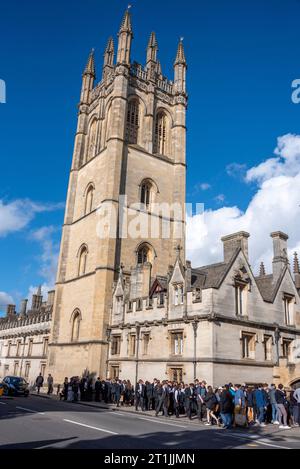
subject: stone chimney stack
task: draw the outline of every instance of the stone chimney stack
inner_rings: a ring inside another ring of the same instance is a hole
[[[55,290],[51,291],[49,291],[48,294],[47,302],[47,306],[53,306],[54,304],[55,294]]]
[[[240,232],[223,237],[222,240],[224,248],[224,262],[229,263],[234,255],[235,255],[238,249],[242,249],[242,250],[248,260],[248,239],[251,235],[249,233],[242,231]]]
[[[35,293],[32,297],[32,310],[38,310],[40,309],[42,305],[43,297],[41,291],[41,287],[42,286],[38,287],[36,294]]]
[[[289,238],[288,235],[280,231],[276,232],[270,234],[273,240],[273,249],[274,253],[273,262],[273,282],[276,283],[280,277],[280,276],[284,269],[289,263],[288,259],[287,242]]]
[[[14,305],[8,305],[7,308],[7,316],[8,318],[12,318],[16,316],[16,306]]]
[[[27,307],[28,301],[29,300],[25,299],[21,301],[20,312],[20,316],[22,317],[26,316],[27,311]]]

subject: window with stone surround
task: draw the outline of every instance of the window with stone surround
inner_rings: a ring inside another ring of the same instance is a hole
[[[14,376],[18,376],[19,372],[19,362],[17,361],[15,362],[14,363]]]
[[[113,335],[111,339],[111,355],[113,356],[120,355],[121,347],[121,336],[119,335]]]
[[[10,357],[11,353],[12,341],[10,341],[8,342],[7,357]]]
[[[242,354],[242,358],[247,359],[255,359],[256,340],[256,336],[254,333],[242,332],[241,336]]]
[[[150,333],[148,332],[146,332],[142,334],[143,353],[143,355],[148,355],[149,351],[150,337]]]
[[[30,362],[26,362],[25,367],[25,378],[28,378],[29,377],[30,369]]]
[[[28,352],[27,354],[29,358],[32,354],[33,348],[33,340],[31,337],[28,342]]]
[[[136,334],[130,334],[129,337],[129,356],[133,356],[132,357],[136,355]]]
[[[85,275],[87,266],[88,249],[86,245],[85,245],[80,248],[79,253],[78,271],[78,275],[79,277]]]
[[[136,98],[129,101],[128,106],[127,112],[126,129],[126,136],[125,136],[127,143],[132,144],[136,144],[138,143],[139,121],[139,102]]]
[[[93,158],[95,155],[96,157],[96,149],[97,129],[97,121],[98,120],[94,119],[90,126],[89,131],[88,149],[87,154],[87,162]]]
[[[292,295],[284,294],[283,297],[284,306],[285,324],[288,325],[294,325],[294,313],[295,297]]]
[[[93,184],[89,184],[89,185],[86,190],[85,195],[85,199],[84,214],[86,215],[92,212],[93,208],[94,195],[94,191],[95,189]]]
[[[171,332],[171,354],[176,356],[184,354],[183,353],[183,347],[184,335],[183,331],[174,331],[176,332]]]
[[[169,377],[170,381],[177,383],[181,383],[183,380],[183,368],[181,367],[175,368],[171,367],[173,368],[169,368]]]
[[[235,305],[236,315],[239,316],[247,316],[248,314],[247,307],[248,293],[249,287],[248,283],[241,282],[239,281],[235,281]]]
[[[43,341],[43,356],[47,356],[48,352],[49,338],[44,338]]]
[[[168,140],[167,142],[168,134],[168,120],[166,114],[162,111],[157,114],[156,119],[155,125],[154,146],[154,153],[160,155],[165,155],[167,154],[167,150]]]
[[[290,360],[291,356],[291,352],[292,344],[293,340],[291,339],[287,339],[283,338],[282,341],[282,358],[284,358]]]
[[[20,357],[21,353],[21,351],[22,341],[20,340],[17,341],[16,356],[19,357]]]
[[[110,368],[110,378],[116,380],[114,379],[118,379],[120,375],[120,369],[119,365],[112,365]]]
[[[184,304],[184,289],[183,284],[175,284],[173,285],[174,299],[174,305],[177,306]]]
[[[71,321],[72,323],[71,338],[71,342],[76,342],[79,340],[80,332],[80,326],[82,318],[81,313],[79,310],[75,310],[72,315]]]
[[[148,210],[150,210],[153,199],[154,188],[152,182],[149,180],[144,180],[141,185],[141,193],[140,200],[142,205]]]
[[[272,336],[268,335],[264,335],[263,343],[264,349],[264,360],[267,361],[271,361],[272,359],[273,344],[273,340]]]

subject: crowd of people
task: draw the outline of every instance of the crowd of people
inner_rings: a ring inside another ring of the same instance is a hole
[[[112,379],[102,380],[98,377],[95,383],[92,377],[72,377],[71,379],[65,378],[64,383],[56,390],[61,400],[70,402],[87,401],[93,401],[120,406],[131,406],[137,411],[154,411],[156,416],[161,414],[167,418],[173,415],[177,418],[186,417],[190,420],[194,418],[208,426],[214,425],[221,426],[227,429],[236,426],[247,426],[258,425],[263,427],[269,424],[277,425],[283,429],[300,426],[300,388],[287,392],[281,384],[277,386],[265,384],[250,386],[230,383],[214,389],[204,381],[195,380],[195,382],[190,384],[161,381],[155,378],[152,382],[140,380],[135,386],[128,380]],[[48,394],[53,393],[53,378],[50,374],[47,380]],[[42,382],[38,376],[36,384]]]

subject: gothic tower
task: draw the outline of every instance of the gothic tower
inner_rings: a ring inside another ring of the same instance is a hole
[[[130,11],[126,11],[118,35],[118,44],[116,58],[114,40],[110,38],[104,54],[104,64],[100,82],[95,84],[96,77],[94,51],[90,54],[83,76],[76,138],[68,191],[57,278],[49,363],[49,370],[58,382],[66,376],[81,375],[85,370],[105,377],[108,352],[107,329],[109,325],[114,285],[118,277],[121,265],[125,277],[135,272],[140,279],[130,296],[148,295],[151,279],[158,275],[167,275],[168,268],[176,262],[176,247],[181,246],[184,259],[185,237],[186,131],[186,61],[182,41],[180,41],[174,65],[175,74],[173,82],[163,76],[158,56],[158,46],[155,34],[151,34],[147,49],[145,67],[131,60],[133,33]]]

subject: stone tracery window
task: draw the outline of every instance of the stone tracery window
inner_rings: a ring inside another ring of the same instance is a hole
[[[126,129],[126,141],[130,144],[136,144],[138,143],[139,121],[139,103],[137,99],[132,99],[128,104],[127,114]]]
[[[137,255],[137,262],[139,265],[143,265],[151,261],[151,252],[150,248],[147,244],[143,244],[138,250]]]
[[[72,318],[72,325],[71,338],[71,342],[77,342],[79,339],[80,332],[80,328],[81,318],[82,320],[81,314],[79,310],[75,310],[73,313]]]
[[[90,184],[86,192],[85,198],[85,202],[84,213],[85,215],[90,213],[93,209],[94,193],[94,188],[93,184]]]
[[[147,208],[145,209],[149,209],[151,205],[153,193],[153,185],[150,180],[146,180],[142,182],[141,189],[141,204],[142,204]]]
[[[89,131],[89,140],[88,144],[87,161],[88,161],[93,158],[96,154],[96,148],[97,128],[97,122],[98,121],[94,120],[91,125]]]
[[[155,125],[154,146],[154,153],[162,155],[166,155],[167,151],[167,123],[168,125],[166,113],[162,112],[159,112],[157,115]]]
[[[86,273],[87,259],[88,253],[88,249],[86,245],[85,245],[81,247],[79,254],[78,272],[78,276],[81,276],[85,274]]]

